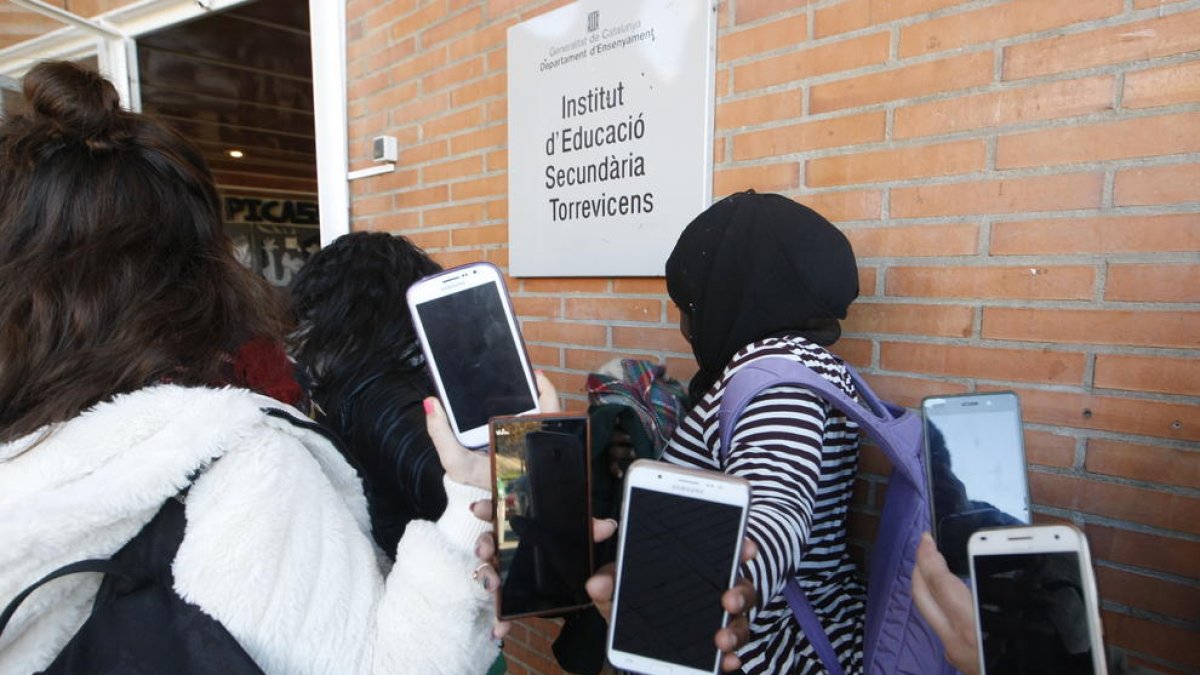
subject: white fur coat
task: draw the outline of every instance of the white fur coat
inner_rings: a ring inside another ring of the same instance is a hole
[[[220,457],[193,485],[186,502],[187,527],[173,567],[177,592],[222,622],[267,673],[484,673],[497,654],[490,636],[492,610],[489,596],[470,579],[476,537],[488,527],[469,513],[469,503],[488,494],[447,480],[448,508],[438,523],[412,522],[398,547],[396,565],[391,571],[370,537],[365,500],[358,477],[324,437],[261,413],[263,406],[296,411],[244,390],[189,388],[163,384],[119,397],[75,418],[0,447],[0,606],[49,571],[76,560],[109,557],[134,536],[197,468]],[[99,583],[99,575],[72,575],[43,586],[26,600],[0,639],[0,674],[31,672],[46,667],[86,617]]]

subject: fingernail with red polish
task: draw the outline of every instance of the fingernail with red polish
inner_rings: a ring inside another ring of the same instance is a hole
[[[424,410],[427,415],[432,414],[434,407],[432,398],[427,398],[423,400],[423,404]]]

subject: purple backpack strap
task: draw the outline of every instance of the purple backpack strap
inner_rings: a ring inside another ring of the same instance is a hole
[[[781,385],[795,385],[804,387],[829,403],[863,427],[875,438],[898,472],[915,485],[923,485],[923,471],[916,458],[908,457],[888,442],[888,433],[894,428],[911,427],[911,414],[904,409],[882,401],[850,366],[846,367],[865,406],[847,395],[841,388],[796,360],[783,357],[766,357],[747,364],[733,374],[724,390],[718,416],[720,435],[720,460],[723,465],[728,454],[735,425],[750,401],[764,390]],[[793,578],[785,584],[784,594],[801,628],[831,675],[842,675],[843,669],[820,621],[803,591]]]

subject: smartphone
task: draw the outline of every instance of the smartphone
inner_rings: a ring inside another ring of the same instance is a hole
[[[923,403],[925,458],[933,498],[931,532],[950,569],[964,579],[968,574],[967,546],[970,535],[981,528],[1026,525],[1031,522],[1030,498],[1026,470],[1019,398],[1010,391],[924,398]]]
[[[1026,675],[1103,675],[1107,674],[1096,586],[1087,542],[1081,531],[1069,525],[1049,525],[980,530],[969,539],[970,572],[974,589],[977,642],[980,646],[981,672],[987,675],[1021,674]]]
[[[499,269],[489,263],[473,263],[443,271],[417,281],[407,290],[407,302],[430,372],[455,434],[461,443],[468,448],[480,448],[488,443],[488,421],[491,417],[538,412],[537,391],[531,367],[503,279]]]
[[[560,615],[592,604],[584,586],[594,567],[591,524],[589,426],[587,415],[545,415],[494,418],[490,421],[494,522],[501,587],[497,599],[497,616],[502,619]]]
[[[619,536],[616,580],[607,644],[608,657],[614,668],[648,674],[697,675],[717,673],[721,657],[713,636],[730,619],[719,602],[723,593],[732,587],[738,568],[751,494],[748,482],[722,473],[690,469],[651,460],[637,460],[626,471]]]

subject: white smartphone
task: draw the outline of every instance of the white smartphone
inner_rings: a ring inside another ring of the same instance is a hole
[[[710,675],[718,671],[721,656],[714,643],[714,634],[730,619],[719,603],[721,595],[735,583],[751,494],[747,481],[721,473],[689,469],[651,460],[637,460],[626,473],[614,593],[607,645],[608,658],[615,668],[653,675]]]
[[[486,446],[489,439],[488,420],[493,417],[539,412],[535,380],[503,278],[497,267],[487,263],[472,263],[423,278],[412,285],[407,292],[407,302],[432,377],[455,434],[464,447],[473,448]]]
[[[1081,531],[1069,525],[1045,525],[981,530],[972,535],[968,544],[975,603],[976,637],[980,647],[981,673],[992,675],[1015,673],[1034,675],[1103,675],[1107,673],[1096,586],[1087,542]]]
[[[967,545],[970,535],[981,528],[1026,525],[1031,522],[1030,496],[1027,479],[1019,398],[1012,391],[929,397],[922,401],[926,464],[933,496],[931,532],[950,569],[964,579],[968,574]]]

